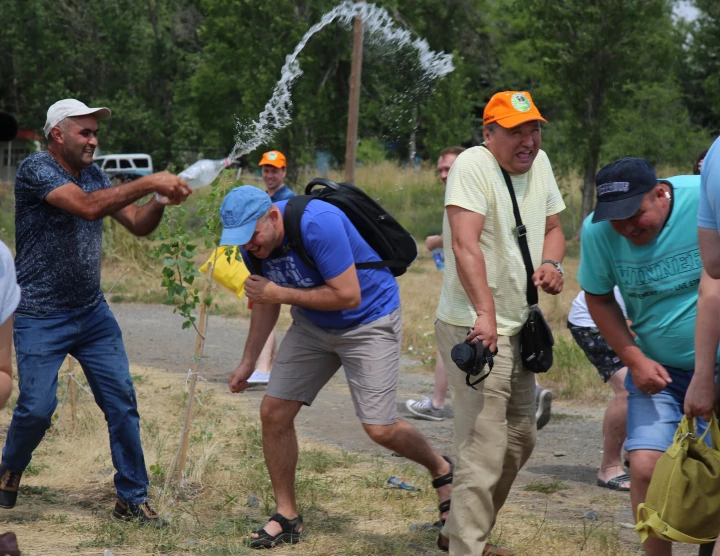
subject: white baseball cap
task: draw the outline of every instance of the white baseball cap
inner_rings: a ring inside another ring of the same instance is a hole
[[[105,107],[90,108],[85,104],[75,99],[64,99],[55,103],[48,109],[46,122],[44,126],[45,137],[49,137],[51,129],[56,126],[67,117],[91,115],[95,115],[98,120],[111,117],[111,111]]]

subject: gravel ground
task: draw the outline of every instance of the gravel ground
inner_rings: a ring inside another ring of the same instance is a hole
[[[533,455],[519,475],[508,502],[532,513],[546,514],[549,518],[580,526],[582,516],[591,511],[597,512],[598,521],[607,521],[618,529],[624,545],[631,551],[641,551],[637,536],[627,525],[634,523],[628,493],[613,492],[596,486],[596,475],[601,456],[603,408],[557,401],[553,405],[554,419],[540,432]],[[172,313],[172,308],[160,305],[114,304],[112,309],[121,325],[129,358],[132,363],[176,373],[187,373],[194,355],[196,332],[192,329],[181,330],[181,317]],[[313,406],[302,410],[296,422],[299,432],[328,444],[350,450],[391,455],[366,437],[356,418],[343,372],[339,372],[321,393]],[[200,369],[200,375],[209,381],[224,382],[240,361],[249,323],[247,319],[212,316],[209,321],[206,346]],[[415,419],[404,409],[404,399],[432,393],[432,376],[414,369],[413,361],[405,359],[399,383],[398,407],[409,421],[419,428],[441,453],[453,454],[452,433],[452,419],[437,422]],[[522,487],[534,481],[550,482],[558,477],[568,488],[551,496],[525,491]],[[238,395],[240,402],[258,409],[265,388],[257,387]],[[675,555],[697,554],[697,547],[676,545]]]

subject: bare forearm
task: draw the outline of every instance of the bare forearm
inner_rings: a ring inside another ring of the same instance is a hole
[[[720,281],[712,279],[704,272],[702,277],[697,304],[697,312],[695,330],[695,376],[712,381],[717,358],[718,347],[720,340]]]
[[[12,391],[12,374],[11,351],[13,328],[13,318],[12,316],[0,325],[0,408],[4,407],[8,400]]]
[[[720,236],[717,230],[698,227],[698,240],[704,269],[712,279],[720,279]]]
[[[326,285],[313,288],[281,288],[280,295],[281,303],[321,311],[334,311],[352,309],[357,308],[361,302],[361,298],[359,293],[352,292],[345,294]]]
[[[253,369],[269,336],[272,332],[279,317],[280,309],[280,304],[254,304],[252,311],[248,337],[245,345],[242,362],[250,364]]]
[[[426,248],[431,251],[438,248],[443,249],[443,238],[439,234],[434,236],[428,236],[426,239]]]
[[[146,236],[153,232],[157,227],[161,220],[164,212],[164,205],[156,201],[154,196],[149,202],[137,208],[135,212],[134,217],[128,229],[136,236]]]
[[[495,314],[494,300],[487,282],[486,266],[483,253],[478,244],[466,247],[460,246],[453,246],[453,251],[455,255],[457,272],[461,283],[477,314]]]
[[[602,336],[625,364],[632,367],[637,359],[645,357],[635,343],[626,324],[622,311],[613,297],[604,301],[599,299],[587,293],[586,298],[588,309]]]
[[[151,178],[144,177],[132,182],[100,190],[87,194],[87,198],[84,205],[82,217],[88,220],[97,220],[109,215],[113,214],[153,191]]]
[[[543,260],[552,260],[562,262],[565,253],[566,245],[566,241],[563,233],[561,227],[555,227],[547,232],[544,238],[543,251],[542,256]]]

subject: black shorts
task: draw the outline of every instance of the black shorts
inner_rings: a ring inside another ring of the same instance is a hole
[[[588,359],[596,368],[604,382],[608,382],[614,373],[625,367],[617,354],[613,351],[599,332],[597,328],[584,327],[576,326],[568,321],[567,325],[574,339],[583,351]]]

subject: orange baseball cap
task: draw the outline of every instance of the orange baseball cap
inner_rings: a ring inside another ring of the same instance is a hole
[[[281,152],[274,150],[264,153],[259,164],[261,166],[265,165],[269,165],[273,166],[277,168],[282,168],[286,167],[286,158]]]
[[[511,128],[529,121],[538,120],[548,123],[541,115],[528,92],[522,91],[505,91],[494,94],[484,109],[483,120],[483,124],[497,123],[503,127],[507,128]]]

